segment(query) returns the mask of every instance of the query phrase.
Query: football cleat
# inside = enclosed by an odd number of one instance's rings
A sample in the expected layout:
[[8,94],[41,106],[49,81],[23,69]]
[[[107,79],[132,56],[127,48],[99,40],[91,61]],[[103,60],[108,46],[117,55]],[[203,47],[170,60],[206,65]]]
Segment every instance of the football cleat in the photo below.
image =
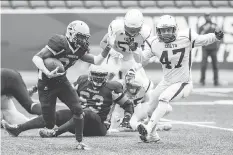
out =
[[50,129],[44,128],[43,129],[39,129],[39,135],[43,138],[56,137],[56,131],[54,129]]
[[8,124],[6,121],[2,120],[2,125],[9,134],[14,137],[17,137],[21,132],[18,125],[15,124],[15,125]]
[[77,147],[76,145],[76,149],[81,150],[90,150],[92,149],[85,144],[81,142],[78,142]]
[[153,128],[151,133],[148,133],[148,131],[145,125],[143,124],[139,124],[137,128],[139,133],[141,134],[140,137],[141,140],[146,143],[157,142],[161,139],[160,138],[158,134],[155,129],[157,128],[155,127]]

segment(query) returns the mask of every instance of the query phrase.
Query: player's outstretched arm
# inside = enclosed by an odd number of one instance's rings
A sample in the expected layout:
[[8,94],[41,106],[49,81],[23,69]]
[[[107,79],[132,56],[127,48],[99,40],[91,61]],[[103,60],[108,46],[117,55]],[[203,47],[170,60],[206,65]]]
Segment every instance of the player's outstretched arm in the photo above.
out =
[[107,56],[111,48],[110,44],[109,46],[108,44],[99,55],[95,56],[92,54],[85,54],[81,59],[81,60],[92,64],[99,65],[102,63]]
[[192,31],[191,33],[192,39],[191,38],[192,43],[192,47],[205,46],[213,43],[217,41],[221,41],[219,40],[223,39],[224,35],[223,31],[222,31],[217,27],[215,31],[215,33],[211,33],[200,35],[199,36],[196,32]]

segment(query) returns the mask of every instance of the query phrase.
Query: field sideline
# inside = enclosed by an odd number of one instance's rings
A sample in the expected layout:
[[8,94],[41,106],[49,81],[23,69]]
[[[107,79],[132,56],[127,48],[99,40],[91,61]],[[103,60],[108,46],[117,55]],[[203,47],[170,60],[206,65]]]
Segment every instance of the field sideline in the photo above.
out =
[[[232,118],[233,104],[233,87],[232,71],[220,71],[220,78],[224,85],[216,88],[212,87],[212,72],[208,70],[207,87],[202,87],[197,84],[199,77],[199,70],[197,71],[193,71],[193,77],[195,86],[192,94],[189,98],[173,103],[173,111],[169,116],[164,118],[164,121],[168,121],[172,123],[173,127],[171,131],[159,131],[159,134],[162,140],[160,142],[151,144],[139,143],[138,132],[127,132],[113,133],[109,134],[105,137],[85,137],[85,142],[92,147],[92,151],[79,151],[75,149],[74,137],[71,133],[67,133],[56,138],[44,139],[38,136],[38,130],[33,130],[24,132],[18,137],[12,137],[5,131],[1,129],[1,154],[4,155],[28,155],[26,154],[37,155],[53,154],[60,155],[68,154],[97,155],[154,155],[158,154],[169,155],[185,155],[189,154],[196,155],[204,155],[208,154],[223,155],[228,155],[233,154],[233,122]],[[25,80],[28,86],[36,84],[36,72],[21,72],[24,80]],[[156,84],[161,76],[161,71],[147,71],[149,77],[151,77]],[[16,104],[20,111],[30,117],[34,116],[29,114],[17,104]],[[68,77],[72,81],[76,79],[77,75],[72,75],[72,73],[68,73]],[[59,104],[57,109],[66,108],[63,104]],[[32,97],[37,98],[37,94]]]

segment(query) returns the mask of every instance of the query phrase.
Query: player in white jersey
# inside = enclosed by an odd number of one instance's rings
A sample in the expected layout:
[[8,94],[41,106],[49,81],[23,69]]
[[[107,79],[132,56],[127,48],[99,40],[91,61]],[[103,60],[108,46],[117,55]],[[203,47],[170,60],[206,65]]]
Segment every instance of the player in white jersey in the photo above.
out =
[[[141,124],[138,126],[138,130],[141,135],[140,137],[142,141],[147,142],[154,142],[160,139],[155,129],[158,122],[164,115],[172,111],[172,108],[169,103],[172,101],[186,97],[190,94],[193,87],[191,73],[191,68],[192,62],[191,55],[191,51],[193,47],[204,46],[210,44],[223,38],[223,32],[217,28],[215,33],[211,33],[203,35],[199,35],[190,29],[178,32],[176,23],[175,18],[169,15],[165,15],[160,17],[156,27],[157,35],[149,38],[144,50],[140,54],[135,53],[135,56],[139,55],[143,61],[148,61],[148,59],[154,56],[158,57],[163,69],[163,79],[152,92],[150,103],[150,108],[148,108],[148,115],[151,117],[147,125]],[[137,67],[134,68],[137,70]]]
[[[124,18],[125,19],[119,19],[113,20],[110,24],[108,28],[108,33],[105,35],[100,44],[101,47],[105,47],[105,43],[109,42],[112,47],[112,48],[107,58],[102,64],[104,66],[110,70],[110,71],[114,71],[115,74],[118,74],[119,71],[122,71],[122,77],[124,77],[126,73],[132,66],[132,65],[137,64],[135,60],[134,59],[133,52],[140,50],[144,46],[145,40],[149,37],[151,33],[151,29],[148,25],[144,24],[143,14],[138,10],[136,9],[132,9],[127,12]],[[137,77],[138,81],[143,81],[143,86],[144,84],[145,90],[151,84],[143,68],[141,68],[138,72]]]

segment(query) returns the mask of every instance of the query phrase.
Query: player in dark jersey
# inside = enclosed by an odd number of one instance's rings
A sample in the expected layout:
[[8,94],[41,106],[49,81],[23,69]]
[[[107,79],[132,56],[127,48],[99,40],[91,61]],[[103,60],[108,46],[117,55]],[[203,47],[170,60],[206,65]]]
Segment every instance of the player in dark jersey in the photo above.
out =
[[[101,70],[97,70],[93,65],[89,76],[85,75],[80,76],[74,84],[75,89],[76,87],[77,94],[79,94],[82,105],[84,109],[84,136],[105,136],[110,125],[111,113],[111,108],[114,104],[113,103],[115,102],[121,106],[125,111],[125,116],[123,122],[129,121],[131,116],[133,113],[133,103],[124,95],[123,90],[123,86],[121,83],[114,81],[108,81],[108,83],[106,79],[108,73]],[[39,133],[43,137],[55,137],[67,131],[75,133],[74,121],[70,120],[72,117],[72,112],[67,109],[63,110],[56,111],[56,124],[59,128],[51,129],[41,129]],[[23,124],[17,125],[16,126],[5,124],[6,129],[10,134],[14,136],[18,136],[22,132],[30,129],[41,128],[45,126],[45,122],[42,116],[40,116]]]
[[[12,104],[10,97],[14,97],[22,106],[23,107],[31,114],[41,115],[41,107],[39,103],[34,103],[30,97],[30,92],[28,91],[26,86],[20,74],[20,73],[15,70],[6,68],[1,68],[1,98],[2,96],[1,109],[2,109],[10,111],[13,110],[12,112],[18,112],[15,107],[14,104]],[[8,120],[15,120],[15,118],[5,118],[6,122]],[[14,115],[8,115],[8,117],[14,116],[18,116],[13,114]],[[8,122],[11,123],[17,123],[14,121],[12,122]],[[35,91],[31,89],[30,91]],[[3,99],[3,96],[7,96],[5,97]],[[6,104],[10,103],[9,104],[9,105]]]
[[38,53],[33,57],[33,61],[39,70],[38,90],[39,98],[42,108],[42,114],[47,128],[52,129],[56,123],[56,113],[55,115],[56,99],[58,98],[67,105],[72,112],[74,116],[70,119],[75,122],[75,127],[76,139],[78,143],[77,148],[83,149],[87,148],[85,144],[82,143],[83,128],[84,124],[83,116],[83,112],[78,95],[77,94],[68,80],[65,73],[58,73],[58,68],[50,72],[45,66],[43,60],[47,58],[51,57],[55,58],[59,60],[63,63],[65,70],[71,67],[79,59],[86,62],[93,64],[101,64],[104,59],[108,54],[111,47],[107,45],[101,54],[97,56],[92,55],[87,53],[89,52],[89,43],[90,31],[88,26],[85,22],[77,20],[70,23],[67,28],[66,35],[55,35],[50,38],[47,45]]

